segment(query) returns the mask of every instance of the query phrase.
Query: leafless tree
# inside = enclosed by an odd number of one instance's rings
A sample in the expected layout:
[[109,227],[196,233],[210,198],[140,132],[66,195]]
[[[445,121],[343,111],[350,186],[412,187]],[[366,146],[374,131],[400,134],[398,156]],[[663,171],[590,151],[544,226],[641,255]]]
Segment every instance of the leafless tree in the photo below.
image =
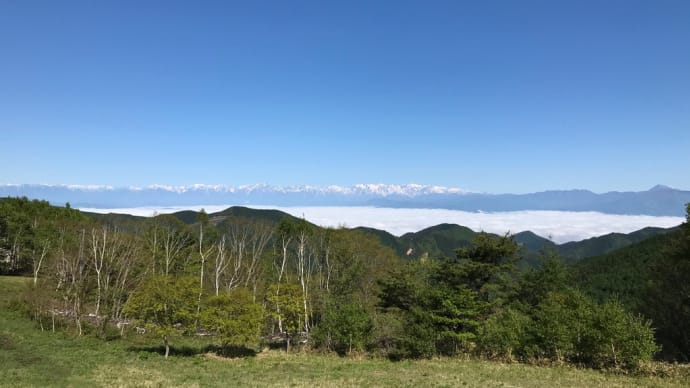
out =
[[213,262],[214,268],[214,283],[215,295],[218,296],[219,295],[219,291],[222,286],[222,277],[226,270],[229,264],[228,255],[226,248],[226,236],[222,235],[216,243],[215,253]]

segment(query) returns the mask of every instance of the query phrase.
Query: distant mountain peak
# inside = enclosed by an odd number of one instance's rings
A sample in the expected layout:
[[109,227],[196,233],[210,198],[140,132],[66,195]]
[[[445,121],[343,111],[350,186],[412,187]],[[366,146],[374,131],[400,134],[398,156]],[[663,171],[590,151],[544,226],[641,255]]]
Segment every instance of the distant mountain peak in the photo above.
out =
[[667,191],[674,190],[674,189],[668,186],[660,184],[657,184],[648,191]]

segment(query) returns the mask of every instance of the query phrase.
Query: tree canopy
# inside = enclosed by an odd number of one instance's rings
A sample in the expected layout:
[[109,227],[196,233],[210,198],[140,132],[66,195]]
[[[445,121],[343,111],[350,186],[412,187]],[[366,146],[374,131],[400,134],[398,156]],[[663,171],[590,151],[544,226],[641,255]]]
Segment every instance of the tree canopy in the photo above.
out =
[[[687,280],[690,276],[690,228],[687,222],[680,230],[649,239],[650,254],[644,253],[645,242],[617,251],[642,260],[616,261],[617,273],[596,280],[594,268],[603,268],[596,260],[573,267],[563,262],[554,251],[546,252],[536,268],[521,268],[524,251],[512,236],[462,232],[472,239],[457,247],[454,257],[401,255],[366,230],[320,228],[302,219],[251,218],[248,213],[159,215],[147,218],[89,216],[69,207],[54,207],[46,202],[17,198],[0,200],[0,264],[3,272],[32,275],[35,281],[27,304],[34,320],[57,319],[80,334],[84,325],[91,325],[103,334],[108,326],[137,327],[161,336],[168,355],[171,337],[183,335],[207,336],[222,347],[258,348],[268,342],[291,351],[296,348],[317,348],[338,353],[369,352],[396,359],[467,355],[521,361],[548,360],[602,368],[631,368],[655,355],[661,344],[664,357],[684,361],[690,353]],[[634,298],[617,295],[612,290],[634,289]],[[631,284],[617,275],[634,273],[639,282]]]

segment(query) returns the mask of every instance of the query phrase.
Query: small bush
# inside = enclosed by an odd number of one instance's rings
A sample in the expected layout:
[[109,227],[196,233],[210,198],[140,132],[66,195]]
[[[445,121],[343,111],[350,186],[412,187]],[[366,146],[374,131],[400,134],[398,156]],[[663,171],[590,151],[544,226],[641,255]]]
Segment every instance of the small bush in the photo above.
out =
[[552,293],[537,307],[532,348],[533,355],[545,357],[558,361],[567,361],[596,368],[612,368],[635,369],[640,362],[650,360],[659,349],[654,340],[654,333],[649,322],[626,311],[619,302],[615,301],[597,304],[579,292],[570,292],[566,293]]
[[395,342],[393,349],[389,352],[390,358],[396,360],[408,358],[416,359],[421,358],[430,358],[436,355],[436,351],[435,342],[437,337],[437,333],[428,319],[428,315],[415,306],[403,324],[403,333]]
[[314,336],[317,343],[329,349],[335,350],[338,354],[342,355],[356,351],[364,351],[366,344],[370,341],[373,329],[372,319],[367,312],[362,306],[355,303],[333,303],[325,312],[323,316],[323,320],[317,328]]
[[532,319],[526,314],[516,309],[508,308],[489,317],[480,328],[477,340],[477,344],[482,355],[490,359],[499,359],[510,362],[516,360],[516,358],[524,358],[526,346],[530,339],[529,327],[533,325]]
[[610,301],[596,307],[592,316],[591,326],[587,336],[582,340],[581,352],[585,355],[592,366],[603,368],[610,367],[616,368],[633,369],[637,368],[640,362],[649,361],[659,349],[654,340],[654,332],[649,321],[625,311],[621,304],[616,301]]
[[649,322],[626,311],[619,302],[613,300],[599,305],[579,291],[567,290],[548,294],[531,314],[518,308],[510,307],[491,316],[480,327],[477,341],[479,353],[488,358],[509,361],[517,359],[551,363],[568,363],[602,369],[627,370],[635,370],[643,362],[649,361],[658,349],[654,341],[654,332]]
[[261,324],[263,320],[263,308],[258,304],[254,302],[251,292],[245,289],[237,289],[225,294],[209,297],[206,301],[205,306],[201,313],[201,324],[211,331],[218,334],[223,346],[231,348],[242,348],[246,346],[257,346],[260,335]]

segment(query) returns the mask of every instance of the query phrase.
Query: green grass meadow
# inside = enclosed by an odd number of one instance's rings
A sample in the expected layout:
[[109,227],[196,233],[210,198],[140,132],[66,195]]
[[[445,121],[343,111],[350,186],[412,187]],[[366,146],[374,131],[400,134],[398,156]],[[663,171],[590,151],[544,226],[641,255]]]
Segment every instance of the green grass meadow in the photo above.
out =
[[39,326],[8,306],[27,285],[28,279],[15,277],[0,277],[0,386],[17,387],[29,386],[36,387],[54,386],[59,387],[205,387],[209,386],[288,387],[314,386],[321,387],[552,387],[673,387],[690,386],[690,381],[680,377],[627,376],[591,370],[566,367],[539,367],[521,364],[507,364],[475,360],[445,359],[393,362],[386,359],[348,358],[303,352],[291,354],[278,350],[264,350],[253,356],[238,358],[223,357],[208,349],[210,344],[196,339],[181,338],[174,340],[172,356],[166,360],[160,353],[160,340],[152,337],[132,335],[107,341],[88,336],[78,337],[69,332],[41,330]]

